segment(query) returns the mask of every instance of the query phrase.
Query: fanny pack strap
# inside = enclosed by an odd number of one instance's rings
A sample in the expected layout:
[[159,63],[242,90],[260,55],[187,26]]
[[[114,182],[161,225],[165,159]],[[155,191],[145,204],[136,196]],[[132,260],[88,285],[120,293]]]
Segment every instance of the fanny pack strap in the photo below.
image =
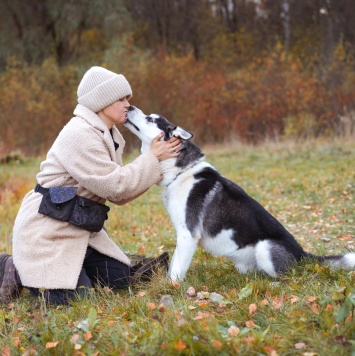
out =
[[48,188],[44,188],[39,184],[37,183],[34,189],[34,192],[38,192],[42,194],[42,195],[46,193],[46,191],[47,193],[49,189]]

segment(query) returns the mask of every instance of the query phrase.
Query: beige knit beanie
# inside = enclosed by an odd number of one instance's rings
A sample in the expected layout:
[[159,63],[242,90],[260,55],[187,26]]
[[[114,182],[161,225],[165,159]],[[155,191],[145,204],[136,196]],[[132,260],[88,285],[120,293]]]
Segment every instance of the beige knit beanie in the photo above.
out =
[[125,77],[121,74],[117,74],[102,67],[94,66],[89,69],[84,75],[78,87],[77,93],[78,97],[78,103],[88,108],[96,113],[118,100],[127,96],[132,97],[132,92],[131,88]]

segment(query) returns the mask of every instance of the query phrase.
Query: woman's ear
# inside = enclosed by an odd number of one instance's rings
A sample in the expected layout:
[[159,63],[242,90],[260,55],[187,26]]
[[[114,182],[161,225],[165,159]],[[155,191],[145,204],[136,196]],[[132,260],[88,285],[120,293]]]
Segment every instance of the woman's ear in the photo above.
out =
[[193,136],[193,134],[186,130],[178,126],[172,132],[172,136],[177,137],[182,139],[187,140],[191,139]]

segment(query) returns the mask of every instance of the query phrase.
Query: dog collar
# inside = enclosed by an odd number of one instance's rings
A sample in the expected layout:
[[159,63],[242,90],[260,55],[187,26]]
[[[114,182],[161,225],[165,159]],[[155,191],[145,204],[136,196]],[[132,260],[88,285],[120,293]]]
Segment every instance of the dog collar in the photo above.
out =
[[199,161],[194,162],[192,165],[190,165],[186,166],[186,168],[178,173],[171,182],[170,182],[165,186],[167,187],[171,184],[181,175],[187,171],[187,170],[192,168],[199,163],[201,162]]

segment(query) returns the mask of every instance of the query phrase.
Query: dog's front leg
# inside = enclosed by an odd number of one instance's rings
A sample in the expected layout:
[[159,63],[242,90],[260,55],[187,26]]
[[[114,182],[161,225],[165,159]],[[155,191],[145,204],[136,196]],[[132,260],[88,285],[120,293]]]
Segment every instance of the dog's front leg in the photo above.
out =
[[177,239],[177,244],[169,268],[168,275],[171,279],[176,281],[184,279],[189,268],[194,254],[196,250],[198,245],[198,241],[191,236],[190,232],[186,231],[184,233],[178,234]]

